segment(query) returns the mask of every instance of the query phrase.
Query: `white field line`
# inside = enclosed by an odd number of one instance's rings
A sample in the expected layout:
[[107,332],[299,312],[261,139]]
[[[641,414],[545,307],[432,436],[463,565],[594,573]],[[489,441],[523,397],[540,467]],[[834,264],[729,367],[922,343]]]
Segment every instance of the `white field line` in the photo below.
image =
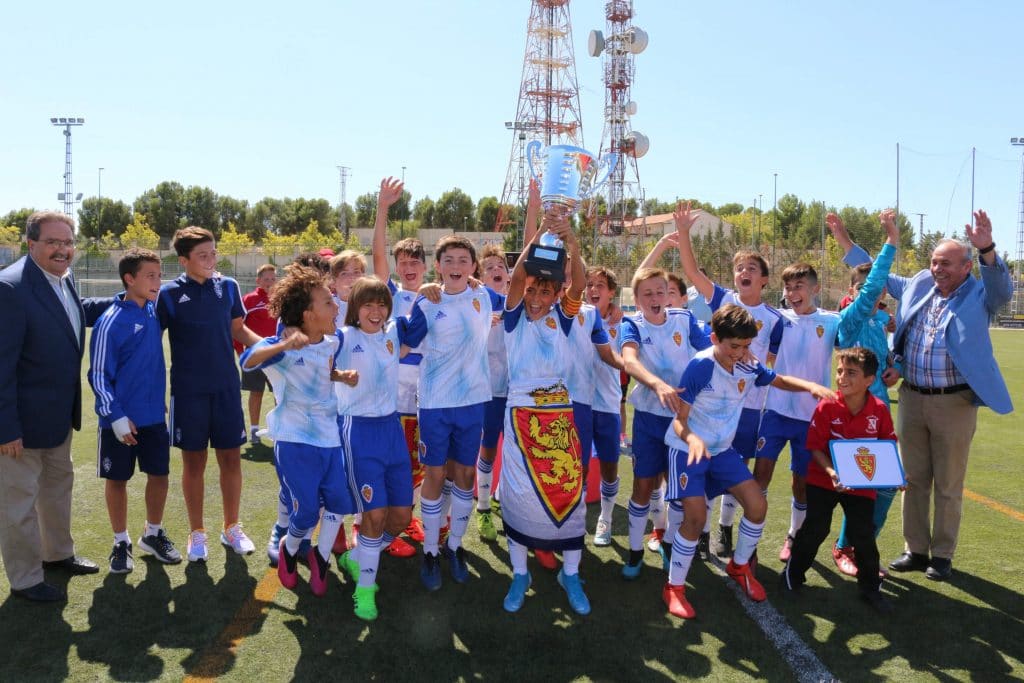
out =
[[792,670],[796,679],[802,683],[814,683],[838,680],[812,650],[791,627],[779,611],[774,608],[767,600],[759,603],[748,599],[738,584],[725,573],[725,564],[713,553],[708,564],[712,570],[726,581],[745,610],[772,644]]

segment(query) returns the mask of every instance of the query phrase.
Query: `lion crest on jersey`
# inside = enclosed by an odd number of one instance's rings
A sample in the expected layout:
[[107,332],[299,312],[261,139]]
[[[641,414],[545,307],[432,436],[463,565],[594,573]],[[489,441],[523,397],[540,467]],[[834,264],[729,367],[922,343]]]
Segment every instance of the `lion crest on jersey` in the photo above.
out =
[[746,386],[746,380],[741,378],[737,384],[738,390],[741,394],[743,392]]
[[764,437],[760,437],[757,441],[756,447],[756,451],[761,451],[764,447],[766,444],[766,440]]
[[823,336],[825,331],[823,326],[822,325],[818,325],[815,330],[818,338],[821,339]]
[[388,339],[386,342],[385,346],[389,355],[392,355],[394,352],[394,345],[392,340]]
[[876,470],[876,456],[866,447],[858,447],[854,459],[858,468],[868,481],[872,480]]
[[360,494],[363,499],[368,503],[372,502],[373,496],[373,487],[368,484],[364,484],[360,490]]
[[678,348],[681,344],[682,339],[681,334],[677,331],[673,333],[672,339],[675,344]]
[[556,329],[557,326],[554,319],[549,316],[545,318],[545,323],[547,327],[553,330]]
[[611,327],[608,331],[611,338],[614,339],[617,337],[617,331],[615,327]]
[[685,472],[679,475],[679,487],[681,491],[685,491],[688,483],[688,476]]
[[474,298],[472,301],[472,306],[478,314],[481,310],[481,306],[479,300]]
[[585,318],[584,313],[580,312],[577,317],[578,320],[581,327],[585,324]]
[[759,333],[762,329],[764,324],[763,321],[758,319],[757,321],[756,319],[756,326]]
[[517,443],[523,456],[525,466],[536,493],[548,516],[556,526],[561,526],[580,502],[582,494],[582,450],[577,431],[573,421],[571,408],[528,408],[516,407],[512,409],[512,422]]

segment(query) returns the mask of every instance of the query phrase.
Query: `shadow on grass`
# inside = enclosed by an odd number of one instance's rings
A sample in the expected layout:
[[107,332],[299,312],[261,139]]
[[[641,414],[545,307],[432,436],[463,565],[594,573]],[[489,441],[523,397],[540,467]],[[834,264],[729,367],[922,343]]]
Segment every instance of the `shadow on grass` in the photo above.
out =
[[[770,662],[757,661],[752,652],[763,651],[763,638],[753,625],[742,618],[742,610],[725,582],[706,568],[696,566],[693,573],[701,585],[701,619],[684,623],[667,615],[660,596],[665,574],[651,566],[638,581],[627,583],[619,576],[625,549],[604,549],[598,558],[587,545],[581,569],[594,613],[584,618],[573,613],[554,573],[539,567],[532,555],[528,565],[534,581],[522,610],[514,615],[503,611],[502,602],[509,585],[508,557],[503,536],[495,543],[479,543],[472,541],[468,561],[472,576],[468,584],[456,585],[442,560],[443,587],[435,593],[426,592],[419,579],[420,558],[382,558],[377,599],[380,616],[375,622],[365,623],[353,617],[351,595],[355,584],[333,574],[326,598],[314,598],[302,579],[297,589],[296,617],[283,622],[295,637],[301,653],[288,675],[300,680],[329,677],[357,680],[450,680],[454,679],[567,681],[585,677],[595,680],[671,680],[712,675],[777,679],[792,676],[782,659],[771,652]],[[709,638],[721,642],[716,658],[706,656]],[[477,534],[473,521],[468,534]]]
[[[895,613],[887,617],[875,615],[859,598],[855,580],[842,577],[829,567],[817,563],[816,568],[829,586],[807,585],[799,596],[782,598],[775,589],[769,596],[801,637],[812,647],[839,678],[851,680],[886,680],[902,667],[943,680],[953,680],[950,672],[965,672],[975,681],[1016,680],[1020,673],[1007,658],[1024,661],[1024,597],[978,576],[955,571],[951,581],[934,585],[920,573],[892,576],[883,583],[882,589],[894,603]],[[821,621],[830,622],[824,642],[814,636],[822,631]],[[960,591],[985,604],[972,604]]]
[[266,463],[273,464],[274,460],[274,452],[273,447],[264,442],[256,446],[250,442],[245,445],[241,451],[241,458],[245,461],[257,463]]
[[[3,644],[4,657],[0,657],[0,680],[6,681],[27,680],[60,681],[69,677],[68,658],[73,639],[72,626],[64,619],[64,611],[70,609],[67,603],[35,603],[9,595],[0,606],[0,640]],[[49,583],[67,589],[69,582],[69,576],[52,572],[45,578]]]

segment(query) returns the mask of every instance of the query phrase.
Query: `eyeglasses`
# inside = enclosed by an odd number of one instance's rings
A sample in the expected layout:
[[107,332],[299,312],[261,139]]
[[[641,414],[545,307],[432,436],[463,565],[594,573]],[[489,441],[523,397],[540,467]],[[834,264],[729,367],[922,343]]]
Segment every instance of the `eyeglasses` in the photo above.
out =
[[74,240],[45,239],[47,240],[41,240],[40,242],[49,248],[53,249],[54,248],[61,247],[70,248],[74,247]]

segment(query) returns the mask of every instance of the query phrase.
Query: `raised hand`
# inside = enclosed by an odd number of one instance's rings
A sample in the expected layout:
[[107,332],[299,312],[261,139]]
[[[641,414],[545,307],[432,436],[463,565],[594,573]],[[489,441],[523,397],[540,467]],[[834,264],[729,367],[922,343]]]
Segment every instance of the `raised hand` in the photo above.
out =
[[979,210],[974,213],[975,221],[975,226],[965,225],[965,229],[968,239],[975,248],[980,250],[989,247],[993,242],[991,221],[984,210]]
[[531,178],[529,186],[527,206],[528,210],[532,210],[534,215],[540,215],[542,205],[539,185],[536,180]]
[[899,229],[896,223],[896,213],[893,209],[889,208],[880,212],[879,217],[880,222],[886,233],[888,242],[893,246],[897,246],[899,242]]
[[698,217],[696,213],[692,210],[690,201],[684,204],[681,200],[677,205],[673,215],[678,236],[687,236],[690,230]]
[[404,182],[393,177],[388,177],[381,181],[378,197],[378,207],[382,208],[386,210],[401,198],[404,188]]

